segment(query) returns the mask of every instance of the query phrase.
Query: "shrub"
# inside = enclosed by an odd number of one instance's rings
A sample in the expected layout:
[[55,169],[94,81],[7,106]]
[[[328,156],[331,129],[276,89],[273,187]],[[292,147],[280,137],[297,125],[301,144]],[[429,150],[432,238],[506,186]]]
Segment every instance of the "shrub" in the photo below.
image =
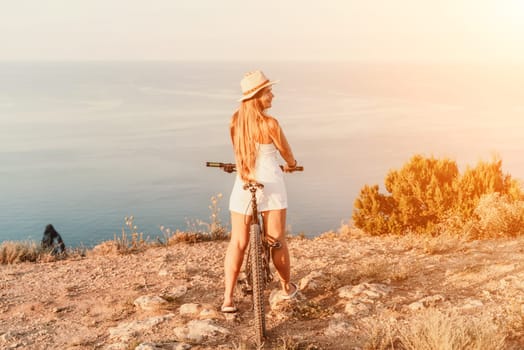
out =
[[512,179],[510,175],[502,173],[502,160],[495,158],[491,163],[479,162],[475,168],[467,168],[462,176],[455,181],[454,185],[457,195],[454,204],[454,211],[467,220],[472,217],[481,197],[487,194],[498,193],[504,195],[513,200],[517,200],[522,199],[522,192],[519,185],[516,180]]
[[428,233],[437,235],[444,231],[442,227],[452,225],[454,229],[461,228],[477,215],[475,211],[482,197],[487,194],[498,193],[506,198],[508,204],[522,199],[522,192],[519,184],[508,175],[502,173],[502,161],[496,158],[490,163],[481,162],[474,168],[468,168],[461,177],[455,162],[447,159],[426,158],[417,154],[405,165],[399,170],[392,170],[386,175],[385,186],[388,194],[380,194],[378,185],[373,186],[365,185],[356,199],[352,216],[355,226],[373,235],[417,233],[415,234]]
[[474,210],[474,215],[472,223],[472,238],[516,237],[524,233],[524,201],[516,200],[512,199],[509,195],[502,195],[497,192],[481,196],[477,206]]

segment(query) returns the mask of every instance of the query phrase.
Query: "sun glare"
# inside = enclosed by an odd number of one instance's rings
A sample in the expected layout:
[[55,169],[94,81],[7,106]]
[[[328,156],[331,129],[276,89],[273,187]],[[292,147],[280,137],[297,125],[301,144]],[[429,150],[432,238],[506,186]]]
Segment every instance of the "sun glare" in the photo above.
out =
[[524,34],[524,1],[520,0],[505,0],[497,2],[496,7],[495,13],[497,16],[501,26],[506,27],[511,27],[515,32],[515,34]]

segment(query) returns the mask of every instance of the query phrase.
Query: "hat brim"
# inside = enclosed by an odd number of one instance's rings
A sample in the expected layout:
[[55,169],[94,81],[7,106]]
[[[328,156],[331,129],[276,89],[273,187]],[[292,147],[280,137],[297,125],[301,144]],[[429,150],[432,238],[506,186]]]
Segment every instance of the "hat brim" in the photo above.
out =
[[265,84],[264,84],[258,88],[254,91],[249,93],[250,94],[245,95],[237,101],[240,102],[250,99],[254,96],[261,90],[267,87],[275,84],[279,82],[279,80],[274,80],[276,81],[270,81]]

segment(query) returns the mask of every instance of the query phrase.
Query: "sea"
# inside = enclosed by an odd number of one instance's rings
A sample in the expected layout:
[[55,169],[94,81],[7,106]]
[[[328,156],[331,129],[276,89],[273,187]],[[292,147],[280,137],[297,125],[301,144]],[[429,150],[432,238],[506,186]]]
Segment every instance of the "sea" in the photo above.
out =
[[70,247],[90,247],[121,234],[127,217],[132,216],[137,231],[152,240],[162,235],[161,227],[182,231],[204,229],[213,214],[211,198],[217,196],[218,219],[229,229],[228,200],[235,176],[204,165],[208,161],[233,162],[228,126],[240,95],[239,82],[245,72],[261,68],[271,80],[280,80],[273,88],[275,97],[269,113],[278,119],[304,172],[285,174],[289,203],[287,226],[290,233],[313,237],[350,223],[354,202],[364,185],[378,184],[384,193],[384,180],[389,170],[401,168],[415,154],[455,160],[461,169],[500,157],[503,162],[503,170],[518,179],[524,178],[523,136],[524,120],[524,65],[507,64],[433,63],[294,62],[0,62],[0,241],[39,241],[47,224],[52,224]]

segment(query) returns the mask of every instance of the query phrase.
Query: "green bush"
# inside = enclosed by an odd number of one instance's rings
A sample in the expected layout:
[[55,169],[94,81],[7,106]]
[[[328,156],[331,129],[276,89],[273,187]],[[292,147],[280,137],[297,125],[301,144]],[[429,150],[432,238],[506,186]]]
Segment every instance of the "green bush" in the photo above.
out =
[[417,233],[429,233],[435,235],[440,233],[444,224],[452,222],[455,228],[459,228],[479,216],[475,212],[482,197],[487,194],[498,193],[505,198],[508,204],[517,203],[523,199],[522,192],[519,184],[508,175],[502,173],[502,160],[494,159],[491,163],[481,162],[474,168],[467,168],[463,175],[460,174],[456,162],[448,159],[426,158],[420,155],[416,155],[399,170],[392,170],[386,175],[385,186],[388,194],[380,194],[378,185],[370,186],[365,184],[356,200],[352,216],[355,226],[373,235]]

